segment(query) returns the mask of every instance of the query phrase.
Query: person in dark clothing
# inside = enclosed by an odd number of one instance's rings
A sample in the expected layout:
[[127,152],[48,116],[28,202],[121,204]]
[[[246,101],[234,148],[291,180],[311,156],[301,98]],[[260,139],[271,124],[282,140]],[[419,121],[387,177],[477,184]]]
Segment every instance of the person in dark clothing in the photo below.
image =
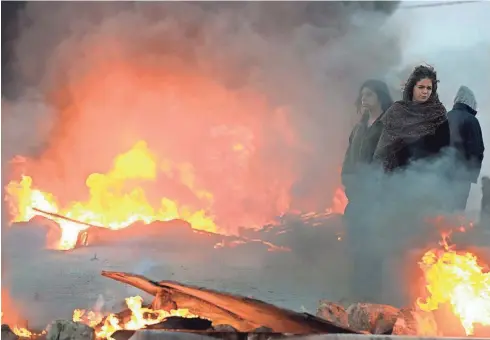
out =
[[[436,73],[433,68],[426,66],[418,66],[413,71],[404,87],[402,100],[396,102],[386,111],[381,120],[384,127],[374,154],[373,163],[381,167],[379,179],[374,185],[380,187],[373,208],[373,217],[369,224],[373,236],[364,241],[369,249],[365,252],[372,257],[370,268],[383,267],[387,259],[407,259],[414,245],[419,245],[421,240],[426,240],[433,229],[428,227],[425,221],[427,217],[439,213],[446,203],[445,190],[447,186],[446,176],[440,174],[450,168],[446,164],[446,150],[450,143],[450,133],[445,108],[438,98],[437,89],[438,82]],[[378,287],[379,302],[389,304],[406,304],[409,300],[405,294],[410,290],[403,285],[407,279],[403,270],[397,271],[396,267],[391,267],[390,284],[383,288]]]
[[405,168],[412,163],[419,160],[433,158],[440,155],[442,149],[450,145],[450,131],[445,108],[438,98],[437,89],[438,80],[435,70],[431,67],[421,65],[415,68],[408,80],[403,92],[403,99],[394,103],[383,117],[382,121],[385,127],[381,136],[375,152],[374,159],[382,163],[385,171],[390,172]]
[[451,174],[452,185],[454,189],[453,201],[451,207],[454,210],[465,210],[472,183],[477,183],[481,168],[485,150],[481,128],[478,119],[476,118],[477,110],[477,103],[473,93],[467,86],[461,86],[455,96],[453,109],[447,113],[449,123],[451,138],[451,146],[454,152],[455,160]]
[[[369,221],[373,214],[372,205],[372,173],[370,168],[375,150],[383,129],[382,117],[384,113],[393,103],[388,87],[384,82],[377,80],[367,80],[360,88],[358,98],[356,102],[357,110],[361,116],[360,120],[355,126],[350,134],[348,147],[343,162],[341,176],[348,202],[344,215],[346,223],[347,237],[352,263],[352,274],[350,280],[350,295],[358,301],[367,300],[374,302],[378,301],[378,295],[381,277],[379,261],[368,255],[370,251],[366,246],[366,240],[370,237],[371,231],[369,225]],[[374,275],[374,279],[365,279]]]
[[384,113],[393,103],[388,87],[384,82],[377,80],[368,80],[361,85],[356,104],[357,110],[361,117],[360,121],[355,125],[349,137],[349,144],[344,158],[341,175],[342,183],[345,189],[346,195],[350,202],[355,198],[357,185],[363,174],[363,166],[372,163],[374,153],[383,129],[383,124],[381,120]]

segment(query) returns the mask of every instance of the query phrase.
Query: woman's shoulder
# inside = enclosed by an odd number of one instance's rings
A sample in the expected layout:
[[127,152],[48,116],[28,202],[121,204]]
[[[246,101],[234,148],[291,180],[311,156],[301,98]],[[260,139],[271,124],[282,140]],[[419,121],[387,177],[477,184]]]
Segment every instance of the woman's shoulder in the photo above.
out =
[[405,106],[405,102],[403,101],[396,101],[386,110],[384,114],[383,113],[382,121],[385,125],[394,119],[397,119],[400,114],[400,113]]
[[405,107],[407,103],[403,100],[399,100],[394,102],[393,103],[387,110],[388,111],[392,111],[397,109],[398,108]]

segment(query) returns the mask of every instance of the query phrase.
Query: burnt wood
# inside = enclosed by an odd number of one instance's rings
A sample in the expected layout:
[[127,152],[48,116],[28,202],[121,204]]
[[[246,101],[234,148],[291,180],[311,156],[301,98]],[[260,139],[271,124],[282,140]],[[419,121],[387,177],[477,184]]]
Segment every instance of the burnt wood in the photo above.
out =
[[355,331],[341,326],[307,313],[299,313],[272,305],[259,300],[212,290],[206,288],[184,285],[180,283],[171,281],[153,281],[143,276],[121,272],[102,271],[102,275],[109,278],[134,286],[156,297],[158,295],[164,298],[166,304],[170,298],[178,308],[186,308],[193,314],[213,321],[213,325],[222,324],[227,324],[232,326],[240,332],[248,332],[263,326],[270,328],[273,332],[282,333],[304,334],[323,333],[336,333],[359,334]]

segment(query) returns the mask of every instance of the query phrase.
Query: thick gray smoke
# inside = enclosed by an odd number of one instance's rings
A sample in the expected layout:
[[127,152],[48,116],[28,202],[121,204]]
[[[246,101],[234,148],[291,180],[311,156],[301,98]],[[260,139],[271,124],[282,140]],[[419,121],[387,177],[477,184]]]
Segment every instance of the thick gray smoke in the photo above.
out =
[[[106,168],[113,155],[128,145],[128,140],[141,131],[150,143],[171,143],[163,149],[172,156],[172,146],[192,156],[192,150],[198,146],[213,150],[201,128],[229,123],[254,127],[260,142],[255,160],[245,167],[253,181],[241,183],[243,188],[259,182],[252,195],[243,197],[232,192],[222,196],[228,201],[236,201],[241,210],[233,214],[238,224],[242,216],[275,204],[275,199],[253,202],[259,194],[268,192],[269,184],[294,168],[293,185],[289,189],[298,201],[308,200],[313,211],[330,206],[333,191],[339,183],[340,168],[352,123],[358,119],[354,104],[360,84],[367,78],[380,78],[399,65],[403,38],[395,25],[386,30],[384,23],[397,7],[397,2],[301,2],[203,2],[195,3],[173,2],[85,2],[58,3],[30,2],[22,13],[14,53],[12,87],[17,92],[13,99],[2,101],[2,136],[3,161],[19,154],[49,159],[49,173],[65,188],[83,184],[88,173],[101,170],[88,166],[97,162]],[[193,74],[204,75],[229,92],[218,104],[236,96],[239,106],[251,108],[245,115],[240,108],[212,106],[207,101],[208,88],[197,88],[204,93],[191,92],[192,104],[181,103],[189,99],[172,96],[172,72],[192,79]],[[141,67],[143,80],[133,77],[125,80],[125,73],[111,74],[111,69],[125,62]],[[155,81],[148,70],[155,70],[155,78],[162,77],[161,85],[155,82],[165,93],[147,89],[132,92],[131,81]],[[282,122],[271,118],[270,112],[284,108],[288,111],[292,133],[279,129]],[[83,293],[78,292],[78,271],[72,287],[80,296],[65,304],[65,310],[83,306]],[[99,97],[79,85],[86,77],[94,77],[93,67],[100,73],[87,86],[99,86]],[[256,93],[262,94],[270,110],[254,109]],[[88,266],[106,267],[102,261],[84,259]],[[59,287],[64,285],[63,278],[43,277],[46,288],[52,280],[59,280]],[[54,260],[58,267],[64,253],[54,259],[48,258],[41,267]],[[178,111],[181,106],[195,108],[195,112]],[[234,168],[217,179],[221,181],[235,172]],[[125,107],[139,106],[144,109],[125,112]],[[48,155],[43,154],[53,145],[58,147]],[[312,268],[322,280],[324,273]],[[45,298],[40,309],[47,310]],[[98,295],[100,287],[91,287]],[[91,98],[81,100],[87,92]],[[167,103],[155,107],[152,103]],[[16,297],[22,296],[20,287]]]
[[[4,140],[5,157],[10,158],[13,154],[39,153],[43,147],[74,133],[60,128],[59,106],[45,111],[43,100],[31,100],[33,92],[43,98],[65,90],[68,98],[76,96],[74,85],[97,60],[103,63],[115,58],[137,61],[150,67],[181,68],[206,73],[232,92],[251,90],[263,94],[272,107],[285,107],[290,110],[293,129],[301,145],[286,146],[274,141],[275,134],[271,131],[259,158],[278,165],[285,154],[299,171],[292,190],[297,197],[312,195],[322,199],[316,208],[323,208],[329,204],[333,190],[338,181],[339,168],[352,121],[357,119],[353,104],[359,84],[367,77],[382,77],[401,60],[397,30],[385,30],[381,26],[396,7],[396,2],[368,2],[206,3],[80,3],[52,4],[32,2],[28,4],[22,15],[21,28],[15,45],[15,77],[19,91],[17,99],[6,104],[4,129],[11,132]],[[108,112],[97,106],[91,112],[84,112],[82,117],[62,117],[66,120],[77,119],[82,127],[90,121],[93,139],[105,134],[113,121],[119,121],[124,131],[137,120],[155,123],[152,113],[139,112],[137,118],[123,117],[117,112]],[[122,100],[113,82],[107,90],[107,105]],[[73,145],[73,150],[79,150],[81,160],[86,157],[82,146]],[[231,112],[220,115],[221,124],[230,120]],[[98,122],[93,118],[83,118],[96,115],[105,117]],[[265,125],[267,117],[255,117]],[[101,74],[101,82],[111,75]],[[259,112],[249,112],[250,116],[263,114]],[[44,126],[53,127],[49,134]],[[194,120],[198,112],[188,117]],[[32,109],[24,108],[34,102]],[[141,100],[136,93],[134,101]]]

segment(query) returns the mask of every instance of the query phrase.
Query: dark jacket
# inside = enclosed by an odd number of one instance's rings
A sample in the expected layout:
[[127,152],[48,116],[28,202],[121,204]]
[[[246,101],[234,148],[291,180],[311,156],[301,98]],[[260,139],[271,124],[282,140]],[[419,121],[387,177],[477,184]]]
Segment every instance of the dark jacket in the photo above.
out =
[[342,183],[344,186],[347,197],[349,197],[351,187],[355,185],[353,182],[359,175],[360,169],[363,165],[367,165],[372,163],[375,150],[383,129],[383,124],[381,120],[382,115],[375,120],[371,126],[367,126],[368,120],[368,116],[364,115],[359,123],[355,126],[350,135],[349,140],[349,144],[344,159],[341,173]]
[[454,179],[469,181],[473,183],[477,183],[481,168],[485,150],[481,128],[478,120],[476,117],[477,111],[465,104],[461,103],[455,103],[452,110],[448,112],[448,118],[451,136],[451,146],[455,152],[455,157],[456,163],[453,173]]
[[442,149],[450,145],[450,133],[449,124],[447,121],[438,126],[434,134],[425,136],[409,144],[404,145],[396,154],[396,160],[397,168],[403,168],[416,161],[424,159],[429,159],[439,155]]

